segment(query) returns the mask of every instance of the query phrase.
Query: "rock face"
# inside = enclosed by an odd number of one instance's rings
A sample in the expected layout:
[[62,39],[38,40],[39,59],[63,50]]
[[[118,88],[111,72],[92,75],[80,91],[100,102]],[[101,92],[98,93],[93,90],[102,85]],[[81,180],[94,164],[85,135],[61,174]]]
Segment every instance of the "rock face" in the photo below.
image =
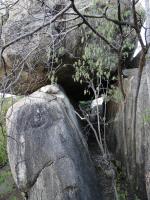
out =
[[[76,20],[65,22],[66,18],[66,14],[58,18],[55,22],[48,25],[35,33],[21,39],[6,48],[3,54],[6,62],[7,70],[9,75],[9,79],[12,83],[17,77],[17,85],[15,88],[16,82],[12,87],[15,93],[29,94],[35,91],[39,88],[48,83],[48,74],[57,67],[58,75],[58,80],[61,84],[66,86],[65,82],[68,82],[68,76],[69,78],[70,84],[73,84],[72,76],[73,70],[71,66],[75,58],[80,56],[82,51],[81,42],[82,35],[80,27],[76,30],[69,31],[72,26],[78,24],[79,20]],[[49,0],[40,1],[36,0],[20,0],[13,6],[12,6],[9,12],[9,16],[2,29],[2,37],[3,45],[7,44],[12,41],[27,34],[35,31],[36,29],[49,22],[66,6],[70,3],[66,0],[54,0],[53,2]],[[71,16],[67,15],[67,20],[71,18]],[[12,2],[16,2],[16,0],[12,0]],[[72,9],[67,12],[72,12]],[[61,66],[64,68],[61,71]],[[10,89],[7,84],[8,90]],[[20,74],[19,77],[16,75]],[[19,82],[20,84],[18,88]]]
[[134,142],[132,129],[133,111],[134,98],[135,90],[137,82],[137,69],[127,71],[129,76],[127,80],[125,80],[125,86],[127,93],[125,104],[117,104],[110,102],[107,109],[109,110],[108,114],[111,121],[109,125],[108,131],[109,135],[109,146],[116,156],[116,159],[122,162],[127,171],[131,181],[136,184],[137,193],[142,200],[150,199],[150,132],[149,128],[150,124],[150,89],[149,80],[150,82],[149,76],[147,72],[147,68],[145,67],[142,77],[140,89],[138,99],[137,111],[136,134],[135,149],[134,146]]
[[101,190],[98,185],[94,167],[90,158],[86,144],[82,135],[73,109],[64,93],[56,86],[52,85],[47,86],[42,88],[28,97],[24,98],[12,106],[9,110],[7,114],[8,152],[9,161],[14,179],[19,189],[25,193],[29,200],[36,200],[38,196],[43,200],[91,200],[99,200],[103,199],[101,195]]
[[[44,85],[51,83],[51,75],[56,69],[56,75],[58,79],[58,84],[62,85],[68,96],[70,96],[74,99],[81,100],[86,98],[83,94],[86,84],[82,85],[78,83],[74,83],[72,76],[74,75],[74,68],[72,65],[76,60],[82,57],[85,48],[85,43],[91,43],[94,48],[98,48],[100,52],[103,48],[103,52],[101,55],[103,61],[107,47],[108,48],[106,44],[101,44],[97,38],[82,26],[82,27],[75,26],[82,22],[82,20],[72,15],[65,14],[61,16],[54,22],[35,32],[35,30],[50,22],[64,7],[71,2],[68,0],[18,0],[20,1],[10,0],[11,5],[6,7],[9,8],[9,15],[6,14],[4,22],[0,23],[0,27],[3,23],[2,32],[2,40],[0,46],[4,46],[9,43],[16,40],[18,38],[23,38],[13,43],[5,49],[3,53],[7,68],[8,75],[7,79],[3,79],[4,73],[3,75],[3,70],[0,70],[0,81],[2,78],[4,82],[0,85],[0,89],[5,89],[6,92],[12,92],[19,95],[22,94],[30,94]],[[89,14],[96,13],[98,4],[94,9],[91,1],[80,0],[75,2],[77,7],[80,8],[82,13]],[[108,58],[108,64],[103,64],[108,66],[108,71],[110,68],[113,73],[116,71],[117,61],[116,55],[110,51],[107,51],[111,53],[107,56],[112,58],[110,61]],[[90,22],[93,27],[96,28],[103,24],[100,20],[91,19]],[[105,7],[106,1],[100,1],[100,7]],[[115,30],[113,34],[115,41],[118,34],[115,27]],[[111,7],[108,13],[113,14]],[[128,0],[126,0],[124,3],[128,5]],[[118,5],[113,2],[111,3],[115,5],[114,8]],[[93,58],[94,62],[99,58]],[[66,13],[73,12],[71,9]],[[112,28],[112,22],[109,27]],[[27,35],[32,32],[34,34]],[[94,57],[94,53],[90,56]],[[106,20],[106,27],[108,22]],[[26,37],[21,37],[26,35]]]

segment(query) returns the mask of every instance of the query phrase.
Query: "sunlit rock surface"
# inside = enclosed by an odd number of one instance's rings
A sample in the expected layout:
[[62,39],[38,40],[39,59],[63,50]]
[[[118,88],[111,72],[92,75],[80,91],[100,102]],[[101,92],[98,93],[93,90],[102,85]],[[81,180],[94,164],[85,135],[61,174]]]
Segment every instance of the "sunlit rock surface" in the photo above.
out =
[[37,196],[44,200],[82,200],[102,200],[101,189],[98,185],[95,169],[90,158],[85,141],[80,131],[80,128],[73,109],[64,93],[55,85],[49,85],[32,94],[28,97],[22,99],[10,108],[7,114],[7,125],[8,143],[7,147],[8,151],[8,155],[12,173],[15,181],[20,190],[22,190],[28,196],[29,200],[37,200]]

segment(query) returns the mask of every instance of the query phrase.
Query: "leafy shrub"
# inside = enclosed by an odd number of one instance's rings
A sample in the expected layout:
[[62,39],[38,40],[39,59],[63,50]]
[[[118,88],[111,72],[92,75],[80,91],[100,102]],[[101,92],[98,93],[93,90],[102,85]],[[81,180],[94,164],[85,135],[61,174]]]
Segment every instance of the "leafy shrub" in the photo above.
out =
[[5,182],[6,178],[11,176],[11,172],[9,170],[1,172],[0,177],[0,185]]
[[5,127],[6,123],[6,114],[9,108],[13,103],[17,101],[18,98],[14,99],[13,97],[6,98],[2,98],[1,96],[0,103],[0,110],[1,108],[0,117],[0,166],[2,166],[6,164],[8,160],[7,156],[6,145],[7,138],[6,135],[6,125]]

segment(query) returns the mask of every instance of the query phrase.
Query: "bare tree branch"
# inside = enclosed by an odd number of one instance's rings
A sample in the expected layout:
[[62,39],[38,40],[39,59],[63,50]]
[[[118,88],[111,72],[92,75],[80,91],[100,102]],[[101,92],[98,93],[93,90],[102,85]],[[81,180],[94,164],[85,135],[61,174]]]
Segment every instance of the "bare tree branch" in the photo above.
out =
[[77,13],[77,15],[79,15],[83,21],[93,32],[94,33],[101,39],[112,49],[116,52],[118,52],[118,49],[109,42],[103,35],[96,31],[96,29],[92,27],[88,21],[86,19],[79,11],[76,7],[74,1],[75,0],[69,0],[73,3],[71,5],[75,13]]

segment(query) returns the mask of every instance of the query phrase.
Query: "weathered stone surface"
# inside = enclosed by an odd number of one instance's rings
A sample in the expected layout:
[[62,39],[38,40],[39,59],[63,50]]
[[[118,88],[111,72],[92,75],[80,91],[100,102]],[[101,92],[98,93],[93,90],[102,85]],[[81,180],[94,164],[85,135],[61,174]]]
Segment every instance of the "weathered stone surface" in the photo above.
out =
[[[66,18],[65,16],[61,16],[56,22],[51,24],[45,28],[37,32],[31,36],[20,40],[6,49],[5,54],[7,65],[12,67],[14,64],[14,59],[18,61],[23,59],[29,54],[30,54],[27,58],[25,63],[28,68],[43,67],[48,67],[50,60],[56,54],[59,56],[63,56],[67,54],[69,58],[75,56],[80,53],[79,48],[80,38],[81,40],[80,32],[79,30],[68,33],[65,37],[61,35],[61,32],[65,31],[72,23],[76,23],[76,21],[69,23],[63,22]],[[41,1],[35,0],[30,1],[28,0],[21,0],[9,11],[9,17],[6,23],[3,27],[2,37],[5,44],[23,35],[35,30],[39,27],[48,22],[60,11],[67,5],[69,4],[69,1],[63,0],[64,1],[56,0],[52,2],[48,0],[44,1],[45,3],[42,4]],[[61,48],[61,52],[59,51]]]
[[[28,94],[33,92],[44,85],[48,84],[48,73],[54,69],[59,66],[59,71],[57,68],[59,82],[66,87],[66,78],[72,86],[74,86],[72,76],[73,72],[73,67],[71,66],[76,57],[80,57],[84,45],[81,45],[82,32],[80,28],[76,29],[77,30],[67,31],[74,25],[78,24],[79,20],[68,21],[72,17],[69,15],[63,15],[54,22],[31,35],[24,38],[7,47],[3,53],[6,63],[7,67],[7,71],[9,75],[9,81],[15,82],[11,88],[16,93]],[[3,45],[7,44],[12,41],[18,38],[35,30],[48,22],[60,11],[67,5],[71,2],[67,0],[57,0],[53,1],[47,0],[42,1],[34,0],[20,0],[13,6],[12,6],[9,12],[9,16],[2,29],[2,37]],[[16,0],[12,0],[12,2],[16,2]],[[72,9],[67,12],[72,12]],[[68,22],[65,22],[66,18]]]
[[70,200],[68,199],[77,200],[102,200],[101,190],[98,186],[97,178],[95,173],[95,169],[90,158],[86,144],[82,135],[73,109],[64,93],[56,86],[52,85],[47,86],[42,88],[28,97],[24,98],[12,106],[7,113],[8,153],[9,160],[13,176],[16,183],[20,189],[28,194],[29,200],[37,200],[37,196],[44,200]]
[[142,77],[140,89],[138,98],[137,111],[136,134],[136,142],[135,140],[136,146],[136,163],[135,161],[134,152],[133,131],[132,133],[133,119],[133,112],[134,98],[135,90],[137,82],[137,73],[138,69],[131,70],[127,70],[129,77],[125,80],[124,84],[126,89],[126,93],[127,95],[125,103],[115,104],[117,103],[110,102],[107,109],[110,111],[108,112],[110,123],[108,127],[109,139],[109,146],[116,156],[117,159],[121,161],[128,170],[131,180],[135,181],[137,186],[136,189],[138,194],[142,200],[150,199],[150,132],[149,128],[150,122],[150,99],[149,76],[145,67]]

